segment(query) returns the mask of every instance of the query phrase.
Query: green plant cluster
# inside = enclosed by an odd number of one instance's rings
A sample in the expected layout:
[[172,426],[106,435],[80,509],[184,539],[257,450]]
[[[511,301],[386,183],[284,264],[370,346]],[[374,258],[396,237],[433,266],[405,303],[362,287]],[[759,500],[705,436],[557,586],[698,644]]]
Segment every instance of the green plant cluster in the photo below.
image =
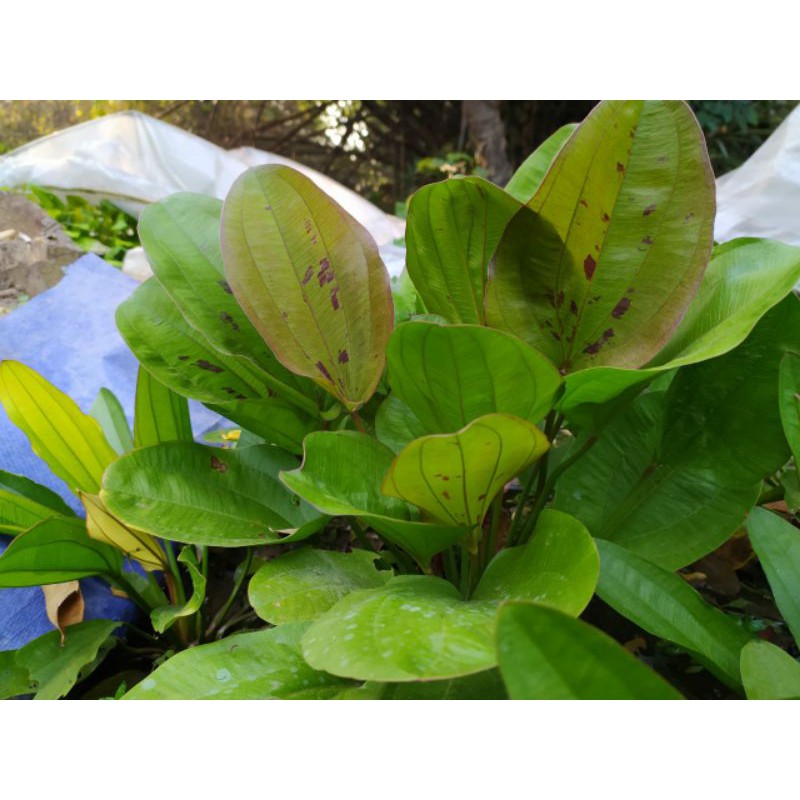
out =
[[97,253],[114,266],[121,267],[126,253],[129,249],[139,246],[136,219],[109,201],[103,200],[94,205],[84,198],[76,195],[67,195],[64,199],[41,187],[32,185],[27,187],[25,193],[27,197],[37,203],[47,214],[60,223],[69,237],[80,247],[87,252]]
[[[791,291],[800,278],[800,248],[750,238],[713,247],[714,181],[702,131],[682,102],[602,102],[581,125],[561,129],[526,161],[504,190],[474,175],[430,184],[413,195],[407,212],[408,280],[393,287],[370,234],[303,175],[283,166],[256,167],[238,179],[224,203],[198,195],[177,194],[145,210],[140,235],[155,274],[118,308],[117,326],[141,363],[133,434],[112,397],[101,395],[91,417],[23,364],[0,364],[0,400],[36,450],[84,501],[87,522],[70,515],[41,488],[9,476],[0,492],[0,529],[16,537],[0,560],[0,586],[52,584],[100,574],[147,611],[155,669],[125,691],[123,698],[554,699],[679,699],[679,690],[584,617],[595,596],[646,632],[682,649],[740,697],[800,697],[800,665],[789,653],[755,636],[740,617],[711,605],[678,573],[746,527],[788,629],[800,636],[800,534],[793,515],[760,507],[783,492],[800,450],[800,302]],[[5,694],[64,695],[114,642],[113,624],[94,620],[69,627],[61,650],[55,632],[5,658]],[[234,447],[218,447],[192,442],[185,398],[198,399],[242,428]],[[207,594],[222,547],[243,552],[224,599],[212,608]],[[124,570],[124,556],[138,560],[148,577]]]

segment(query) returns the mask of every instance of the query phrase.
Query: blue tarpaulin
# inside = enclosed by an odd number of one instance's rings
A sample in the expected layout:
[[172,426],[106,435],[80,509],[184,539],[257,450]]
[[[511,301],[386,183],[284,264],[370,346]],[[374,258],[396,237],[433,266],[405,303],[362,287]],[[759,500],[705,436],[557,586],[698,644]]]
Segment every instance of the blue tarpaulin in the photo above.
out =
[[[96,256],[87,254],[65,269],[65,276],[59,283],[0,319],[0,358],[23,362],[67,394],[87,413],[101,388],[110,389],[118,398],[132,424],[138,362],[117,331],[115,323],[116,307],[131,294],[138,283]],[[0,590],[0,650],[16,649],[28,641],[53,629],[45,614],[43,594],[38,587]],[[83,513],[79,501],[32,450],[25,435],[12,424],[0,405],[0,469],[23,475],[58,492],[78,513]],[[136,613],[131,603],[113,596],[105,583],[97,579],[81,581],[86,607],[86,618],[131,619]],[[193,431],[197,437],[214,427],[220,418],[200,405],[191,403]],[[0,552],[10,539],[0,536]]]

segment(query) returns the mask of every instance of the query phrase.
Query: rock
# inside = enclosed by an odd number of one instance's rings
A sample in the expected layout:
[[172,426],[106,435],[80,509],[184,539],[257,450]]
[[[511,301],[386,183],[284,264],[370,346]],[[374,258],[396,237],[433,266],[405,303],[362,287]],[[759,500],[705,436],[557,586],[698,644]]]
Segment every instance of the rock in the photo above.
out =
[[63,275],[63,267],[73,262],[83,254],[82,248],[75,245],[59,224],[34,203],[21,195],[7,192],[0,192],[0,309],[7,311],[16,305],[18,300],[36,295],[58,283]]

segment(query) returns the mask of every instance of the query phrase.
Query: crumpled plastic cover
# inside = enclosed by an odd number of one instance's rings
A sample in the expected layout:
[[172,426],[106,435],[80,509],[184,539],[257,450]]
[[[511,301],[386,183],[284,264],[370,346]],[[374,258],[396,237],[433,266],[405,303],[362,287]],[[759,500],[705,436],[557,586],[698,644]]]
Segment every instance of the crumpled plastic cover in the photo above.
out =
[[91,199],[108,198],[129,212],[137,215],[145,205],[180,191],[201,193],[224,199],[236,178],[248,167],[263,164],[283,164],[301,171],[370,231],[378,245],[388,244],[403,236],[405,224],[402,219],[388,214],[340,183],[304,165],[274,154],[249,147],[228,151],[204,139],[163,121],[135,111],[127,111],[102,117],[43,137],[0,157],[0,186],[18,187],[27,184],[34,184],[61,191],[81,194]]
[[720,243],[739,237],[757,237],[775,239],[791,245],[800,245],[800,107],[794,109],[759,149],[743,165],[717,179],[717,213],[715,225],[715,237]]

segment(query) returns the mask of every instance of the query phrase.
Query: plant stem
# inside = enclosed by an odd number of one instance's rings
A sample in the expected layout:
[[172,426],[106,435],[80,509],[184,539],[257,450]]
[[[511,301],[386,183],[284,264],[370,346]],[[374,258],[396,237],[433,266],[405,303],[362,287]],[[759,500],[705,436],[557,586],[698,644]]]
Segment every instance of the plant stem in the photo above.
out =
[[483,543],[483,553],[481,561],[482,571],[494,555],[496,551],[497,537],[502,517],[503,505],[503,496],[501,491],[492,503],[490,527],[489,532]]
[[228,598],[213,619],[206,632],[206,639],[210,638],[217,629],[230,609],[241,589],[245,581],[253,560],[254,552],[252,547],[248,547],[245,558],[237,569],[238,575],[235,580],[233,588]]
[[533,507],[526,520],[520,535],[520,544],[525,544],[532,534],[539,515],[544,507],[557,481],[570,467],[587,453],[599,438],[595,435],[590,435],[576,452],[561,462],[558,466],[550,475],[538,493]]
[[458,588],[459,582],[458,570],[455,557],[455,548],[451,545],[447,550],[443,558],[443,562],[446,579]]
[[[196,630],[196,637],[199,644],[203,643],[205,630],[206,608],[207,599],[205,597],[198,611],[195,616]],[[209,569],[209,550],[207,546],[200,546],[200,572],[206,580],[206,586],[208,581]]]
[[366,429],[361,418],[359,414],[354,409],[350,415],[352,419],[357,430],[362,433],[367,433]]

